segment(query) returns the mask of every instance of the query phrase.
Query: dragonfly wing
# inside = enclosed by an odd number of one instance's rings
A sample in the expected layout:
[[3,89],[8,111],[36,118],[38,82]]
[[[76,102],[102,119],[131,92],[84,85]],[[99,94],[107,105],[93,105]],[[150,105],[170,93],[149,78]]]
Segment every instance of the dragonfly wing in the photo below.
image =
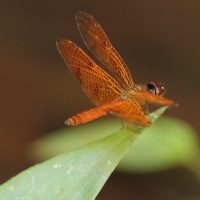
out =
[[158,105],[166,105],[173,106],[177,106],[179,105],[175,102],[171,100],[163,98],[163,97],[152,94],[146,91],[142,91],[144,92],[138,92],[134,93],[134,96],[139,99],[142,100],[144,100],[148,102],[149,103],[155,104]]
[[91,16],[85,13],[81,12],[78,12],[76,16],[77,25],[83,39],[86,45],[100,61],[114,73],[117,78],[121,83],[125,89],[128,89],[133,87],[133,83],[130,72],[124,61],[122,59],[118,53],[114,48],[108,38],[104,31],[98,22]]
[[69,68],[70,70],[77,79],[81,85],[83,89],[91,101],[97,106],[112,102],[120,96],[122,92],[122,90],[119,84],[108,74],[98,66],[93,61],[82,49],[72,42],[68,40],[58,40],[57,42],[57,46],[60,53],[65,62]]
[[119,117],[130,123],[131,123],[146,127],[151,125],[151,121],[149,119],[144,113],[139,104],[135,101],[125,102],[127,101],[116,101],[109,104],[103,105],[102,108],[114,115]]

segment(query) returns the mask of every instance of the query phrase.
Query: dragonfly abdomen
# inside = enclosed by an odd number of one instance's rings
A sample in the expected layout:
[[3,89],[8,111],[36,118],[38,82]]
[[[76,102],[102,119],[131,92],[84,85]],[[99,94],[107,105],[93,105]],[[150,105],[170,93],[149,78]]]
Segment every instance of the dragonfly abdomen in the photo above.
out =
[[86,123],[93,120],[108,114],[108,112],[104,110],[100,107],[96,107],[96,108],[91,109],[78,114],[68,119],[63,123],[66,125],[71,126],[75,126],[81,124]]

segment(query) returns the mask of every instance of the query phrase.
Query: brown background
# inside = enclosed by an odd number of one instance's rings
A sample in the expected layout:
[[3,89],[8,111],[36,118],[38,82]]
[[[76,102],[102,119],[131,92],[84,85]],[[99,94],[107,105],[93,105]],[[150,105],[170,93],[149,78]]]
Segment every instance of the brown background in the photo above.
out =
[[[190,123],[199,132],[200,128],[199,117],[200,109],[199,105],[200,93],[200,2],[195,0],[189,1],[183,0],[169,1],[151,0],[147,1],[139,0],[129,0],[125,1],[111,0],[59,0],[55,1],[39,0],[29,1],[25,0],[17,1],[0,1],[0,134],[0,182],[2,183],[11,177],[32,164],[25,157],[25,148],[28,143],[39,137],[52,131],[64,127],[63,122],[66,117],[89,108],[92,105],[63,62],[55,46],[55,40],[59,38],[71,39],[88,52],[82,41],[77,29],[74,17],[78,11],[84,11],[94,16],[103,27],[113,44],[126,62],[136,83],[147,83],[153,80],[162,81],[167,88],[167,97],[176,101],[181,105],[176,109],[169,109],[166,114],[180,118]],[[140,200],[155,199],[178,199],[184,196],[194,196],[198,194],[199,189],[192,173],[185,169],[180,168],[165,172],[146,175],[134,175],[114,173],[105,186],[97,199],[135,199]]]

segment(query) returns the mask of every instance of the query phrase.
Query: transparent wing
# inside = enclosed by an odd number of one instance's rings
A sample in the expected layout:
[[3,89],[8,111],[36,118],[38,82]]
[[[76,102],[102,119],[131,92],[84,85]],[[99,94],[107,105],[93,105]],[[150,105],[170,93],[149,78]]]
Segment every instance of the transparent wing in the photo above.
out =
[[86,45],[100,61],[114,73],[117,78],[121,83],[125,89],[128,89],[133,88],[133,82],[128,68],[118,53],[114,48],[99,23],[91,16],[85,13],[81,12],[80,12],[76,14],[77,25],[79,30],[84,41]]
[[123,92],[120,86],[114,79],[98,66],[93,61],[82,49],[72,42],[68,40],[58,40],[57,42],[57,46],[60,53],[65,62],[69,68],[70,70],[77,79],[81,85],[83,89],[89,98],[94,104],[98,106],[109,103],[115,100],[120,97],[121,93]]

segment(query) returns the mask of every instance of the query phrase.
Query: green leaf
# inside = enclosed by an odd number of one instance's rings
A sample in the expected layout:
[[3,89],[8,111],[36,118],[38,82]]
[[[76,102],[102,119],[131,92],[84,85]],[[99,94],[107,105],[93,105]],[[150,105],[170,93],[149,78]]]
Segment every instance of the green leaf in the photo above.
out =
[[[95,120],[92,122],[77,126],[73,127],[67,127],[63,129],[54,132],[37,140],[31,144],[28,148],[29,156],[34,160],[39,161],[43,161],[64,152],[73,150],[79,147],[87,144],[94,141],[104,138],[112,133],[118,133],[122,128],[122,124],[118,118],[114,117],[105,117],[98,120]],[[155,112],[151,113],[151,117],[152,123],[165,111],[167,107],[162,107]],[[140,131],[140,132],[144,129],[131,124],[128,124],[129,129],[134,132]],[[123,122],[124,126],[127,124]]]
[[178,119],[165,117],[161,117],[160,119],[149,128],[144,130],[143,134],[134,142],[134,144],[130,150],[121,161],[116,169],[122,171],[138,173],[146,173],[164,170],[177,166],[186,166],[191,165],[198,156],[199,152],[197,135],[192,127],[188,124]]
[[[64,153],[26,170],[2,185],[0,187],[0,195],[4,200],[11,199],[49,199],[47,200],[56,199],[63,200],[64,199],[84,199],[89,200],[95,198],[106,181],[121,159],[131,146],[130,131],[128,135],[125,128],[117,133],[116,133],[66,153]],[[134,141],[143,129],[131,124],[130,127],[132,141]],[[154,120],[162,114],[167,107],[157,110],[152,116],[152,120]]]

